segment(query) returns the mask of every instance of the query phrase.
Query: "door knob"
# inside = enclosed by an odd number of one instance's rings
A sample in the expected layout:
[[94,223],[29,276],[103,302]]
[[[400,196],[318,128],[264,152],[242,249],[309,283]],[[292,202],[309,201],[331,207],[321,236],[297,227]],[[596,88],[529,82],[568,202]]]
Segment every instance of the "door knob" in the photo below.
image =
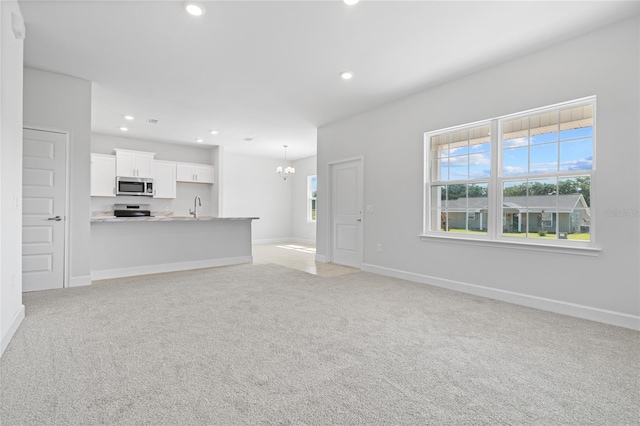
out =
[[60,221],[63,219],[59,216],[55,216],[57,217],[51,217],[46,220],[53,221],[51,220]]
[[357,219],[358,222],[361,222],[363,220],[361,219]]

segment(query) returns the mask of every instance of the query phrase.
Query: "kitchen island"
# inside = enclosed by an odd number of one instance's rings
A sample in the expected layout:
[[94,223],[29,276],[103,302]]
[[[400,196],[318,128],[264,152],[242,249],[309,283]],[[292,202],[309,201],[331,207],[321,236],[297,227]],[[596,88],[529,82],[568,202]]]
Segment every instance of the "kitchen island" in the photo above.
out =
[[251,224],[257,217],[224,218],[207,216],[199,217],[181,217],[171,216],[137,217],[94,216],[91,220],[91,278],[95,280],[229,265],[252,262],[251,231]]

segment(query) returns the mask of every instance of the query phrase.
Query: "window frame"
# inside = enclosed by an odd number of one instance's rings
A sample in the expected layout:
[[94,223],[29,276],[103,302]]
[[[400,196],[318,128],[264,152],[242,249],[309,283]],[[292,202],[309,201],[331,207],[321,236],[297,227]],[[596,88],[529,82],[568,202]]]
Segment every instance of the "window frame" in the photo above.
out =
[[[425,240],[447,241],[486,245],[511,247],[578,254],[597,255],[600,249],[596,244],[596,220],[595,216],[596,194],[596,95],[583,98],[466,124],[424,133],[424,151],[423,166],[424,170],[423,189],[423,229],[420,237]],[[588,105],[593,106],[592,161],[592,170],[562,171],[558,168],[552,173],[532,174],[528,169],[526,174],[503,176],[503,142],[502,127],[506,121]],[[590,180],[590,241],[585,241],[562,239],[544,239],[516,237],[503,235],[503,191],[505,182],[520,180],[545,179],[555,179],[558,183],[561,179],[588,176]],[[432,181],[431,137],[443,134],[485,125],[489,124],[491,130],[490,147],[490,175],[488,179],[473,179],[453,181]],[[443,232],[438,229],[431,229],[431,223],[435,223],[432,217],[432,188],[441,185],[471,184],[488,180],[487,221],[487,234],[477,234]],[[552,220],[554,226],[558,227],[557,220]]]
[[[313,198],[312,181],[314,177],[316,180],[316,186],[317,186],[317,175],[308,175],[307,178],[307,222],[317,222],[317,196]],[[314,201],[316,207],[315,212],[316,210],[316,219],[313,218],[313,205]],[[317,187],[316,189],[317,192]]]

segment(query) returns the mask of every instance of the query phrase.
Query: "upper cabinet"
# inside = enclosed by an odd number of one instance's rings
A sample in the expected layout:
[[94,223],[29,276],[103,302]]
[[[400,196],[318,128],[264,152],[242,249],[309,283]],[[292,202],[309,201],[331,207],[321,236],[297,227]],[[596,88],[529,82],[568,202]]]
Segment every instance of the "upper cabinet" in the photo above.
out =
[[115,149],[116,155],[116,175],[120,177],[136,177],[153,178],[154,153],[135,151],[120,149]]
[[176,163],[174,162],[154,160],[154,198],[165,198],[169,199],[176,198]]
[[213,166],[204,164],[184,163],[177,163],[177,181],[181,182],[204,183],[214,183],[213,176]]
[[116,156],[112,155],[98,154],[91,153],[91,178],[90,182],[91,196],[108,197],[116,197]]

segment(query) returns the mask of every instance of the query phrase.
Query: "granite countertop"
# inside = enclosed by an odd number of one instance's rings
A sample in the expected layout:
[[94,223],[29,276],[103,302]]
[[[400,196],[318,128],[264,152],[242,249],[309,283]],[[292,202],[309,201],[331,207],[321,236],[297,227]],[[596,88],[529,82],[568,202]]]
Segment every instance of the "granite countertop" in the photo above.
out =
[[112,215],[96,215],[91,218],[91,223],[120,222],[162,222],[193,221],[215,221],[238,220],[255,220],[260,219],[257,217],[224,217],[202,216],[197,217],[187,216],[156,215],[143,217],[116,217]]

